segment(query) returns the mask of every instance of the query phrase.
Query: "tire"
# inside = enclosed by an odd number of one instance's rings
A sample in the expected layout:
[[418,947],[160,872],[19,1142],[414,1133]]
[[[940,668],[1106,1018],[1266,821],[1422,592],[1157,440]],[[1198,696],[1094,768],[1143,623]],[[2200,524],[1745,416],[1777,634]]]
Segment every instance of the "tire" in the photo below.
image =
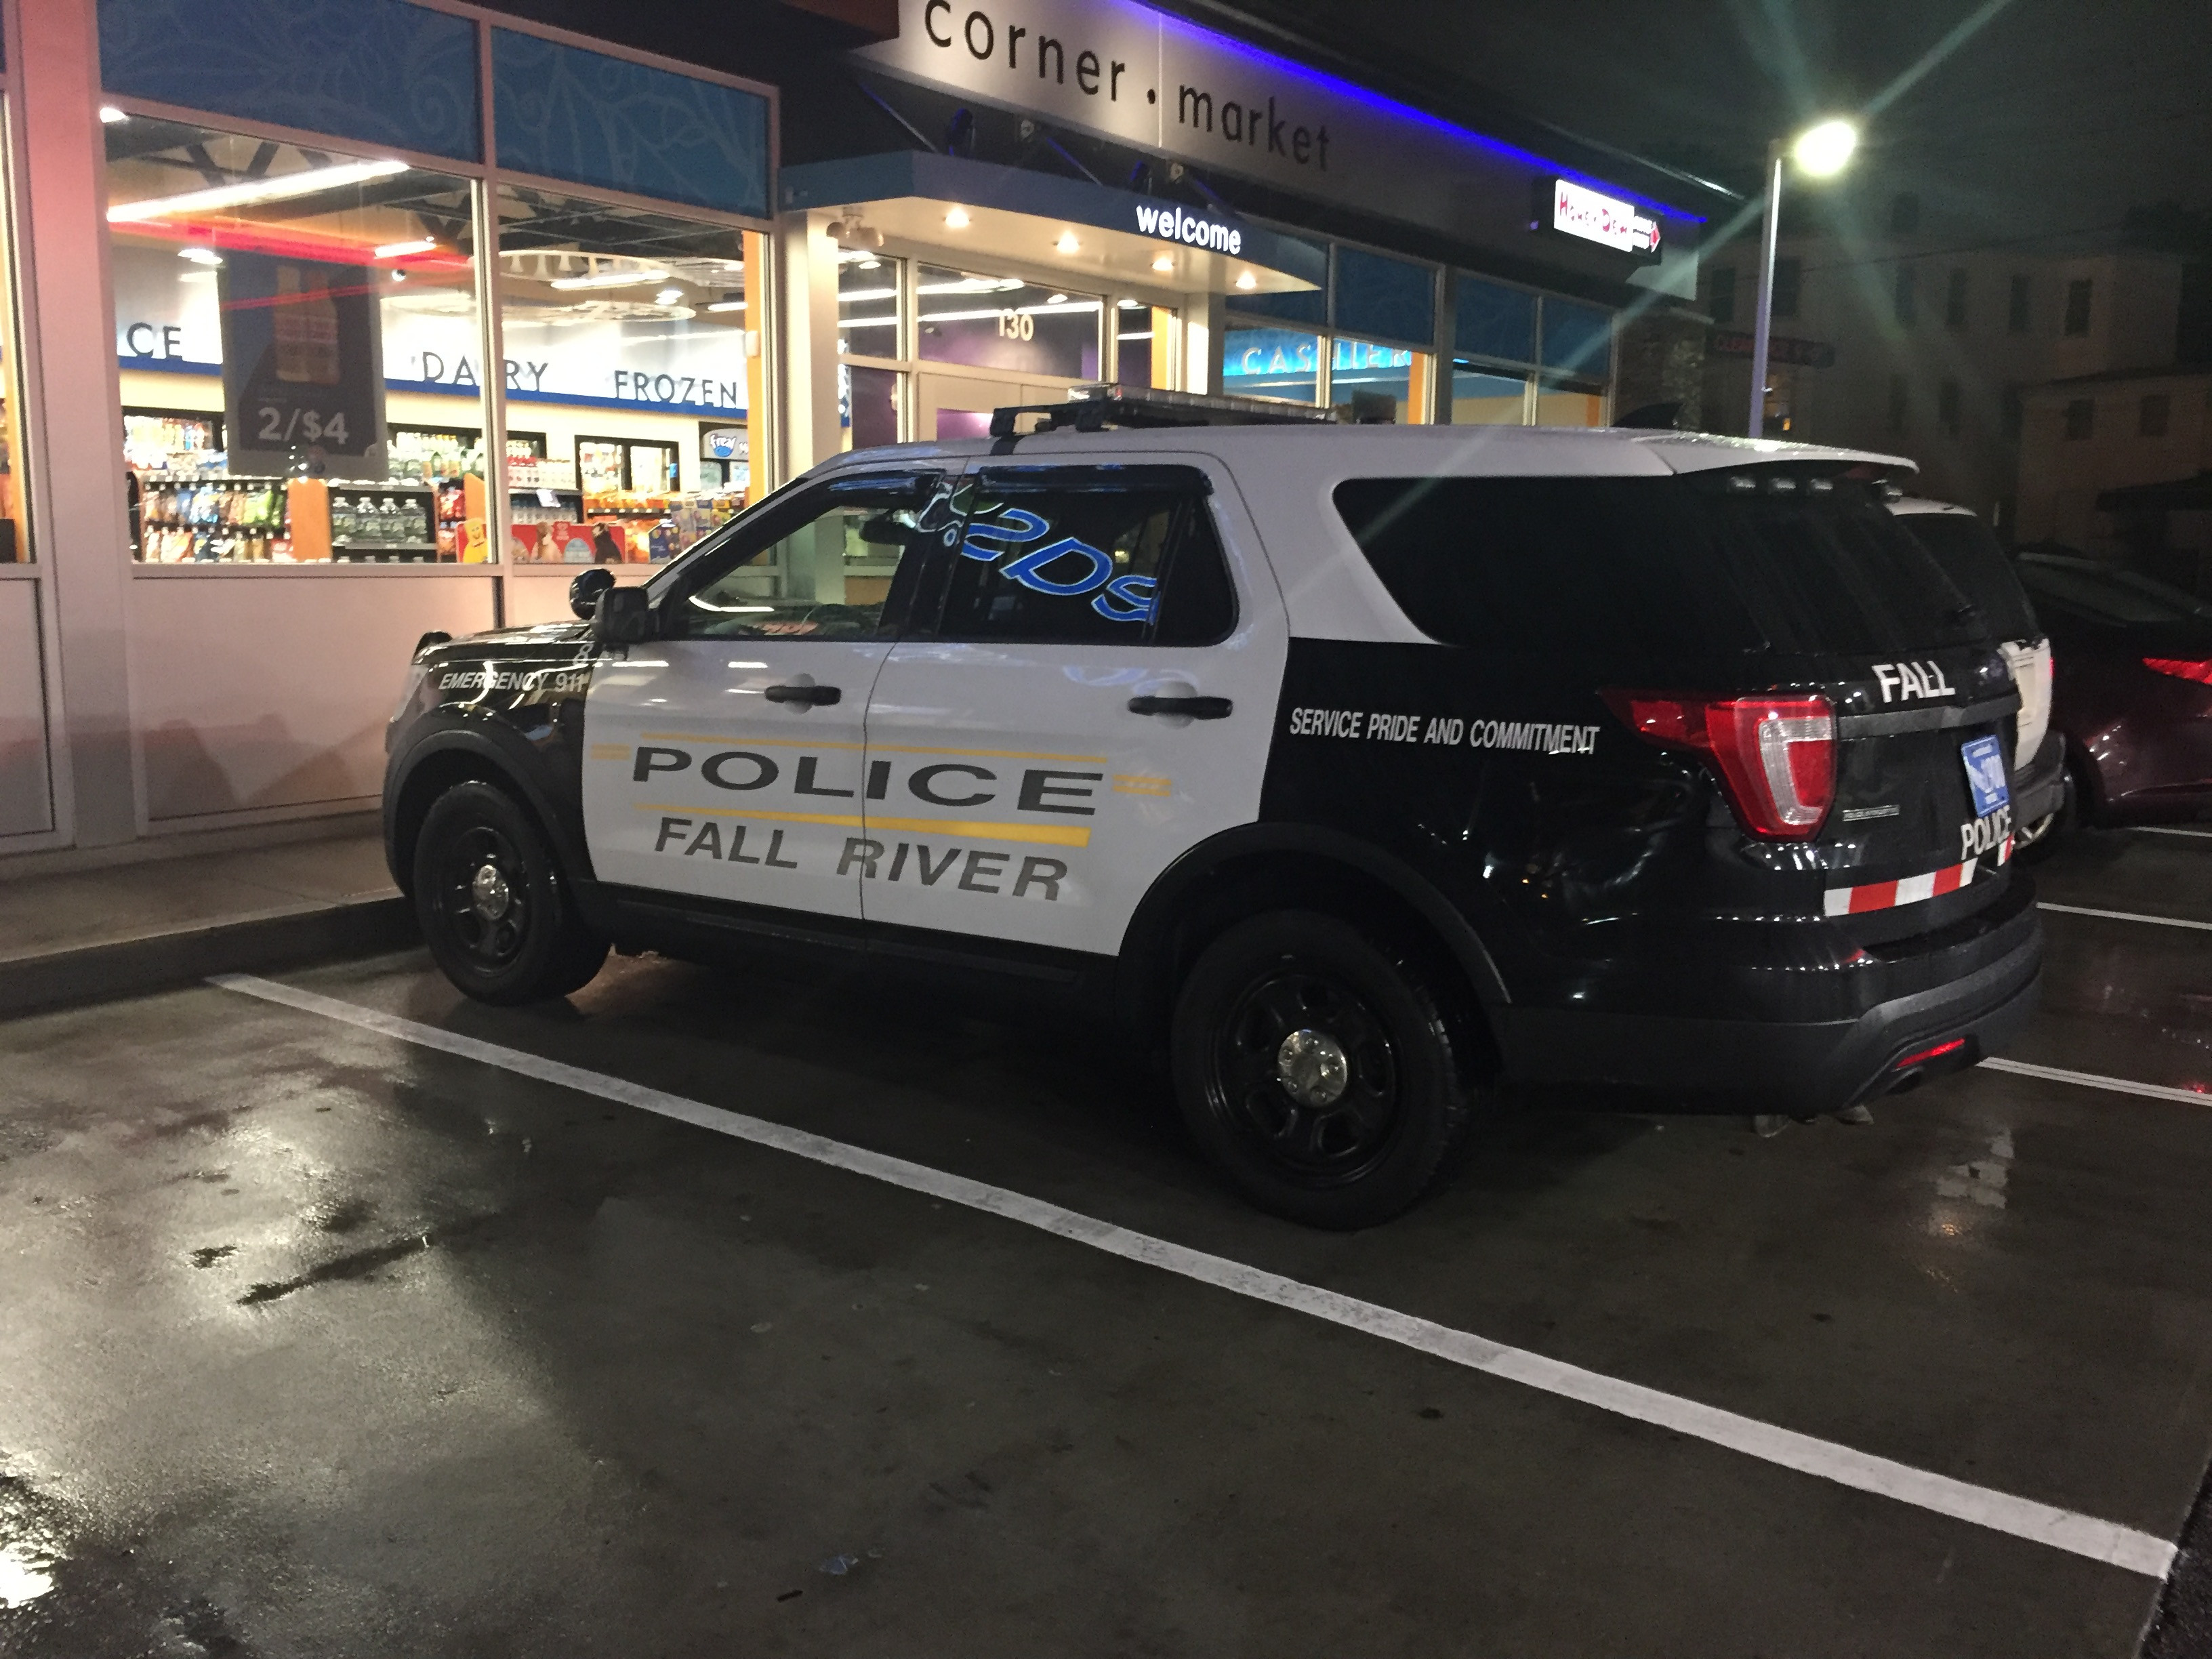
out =
[[1177,1098],[1188,1130],[1229,1183],[1256,1206],[1304,1224],[1340,1231],[1372,1226],[1405,1212],[1431,1186],[1466,1139],[1473,1115],[1447,1024],[1429,980],[1405,957],[1336,916],[1285,909],[1237,922],[1205,950],[1183,981],[1174,1016],[1170,1046]]
[[422,932],[440,969],[465,994],[492,1005],[510,1006],[565,995],[591,981],[605,958],[609,943],[591,932],[577,915],[547,840],[531,814],[506,792],[487,782],[471,781],[453,787],[433,803],[418,833],[414,858],[414,900]]

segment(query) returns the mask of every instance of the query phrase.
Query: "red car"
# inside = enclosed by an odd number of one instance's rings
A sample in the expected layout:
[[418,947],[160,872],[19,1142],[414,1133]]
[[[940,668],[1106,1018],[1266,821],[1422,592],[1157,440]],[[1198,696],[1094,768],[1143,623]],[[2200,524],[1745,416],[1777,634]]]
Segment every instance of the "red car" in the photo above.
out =
[[2065,735],[2069,817],[2084,823],[2106,826],[2212,817],[2212,605],[2171,585],[2097,561],[2071,549],[2047,545],[2022,550],[2015,568],[2051,639],[2056,669],[2051,723]]

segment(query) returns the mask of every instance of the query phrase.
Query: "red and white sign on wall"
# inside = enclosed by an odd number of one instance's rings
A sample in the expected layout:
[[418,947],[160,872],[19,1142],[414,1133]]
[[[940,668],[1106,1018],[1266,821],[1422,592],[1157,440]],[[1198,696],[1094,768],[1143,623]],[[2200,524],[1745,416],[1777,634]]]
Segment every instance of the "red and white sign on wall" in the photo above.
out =
[[1638,214],[1633,205],[1563,178],[1553,179],[1551,194],[1551,229],[1644,257],[1657,257],[1662,230],[1656,219]]

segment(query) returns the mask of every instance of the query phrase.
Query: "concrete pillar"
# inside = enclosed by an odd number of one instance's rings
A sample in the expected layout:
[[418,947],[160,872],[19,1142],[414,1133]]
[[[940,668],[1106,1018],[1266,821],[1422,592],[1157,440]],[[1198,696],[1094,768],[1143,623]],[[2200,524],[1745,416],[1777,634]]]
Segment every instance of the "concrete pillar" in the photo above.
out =
[[1183,391],[1218,394],[1224,391],[1222,373],[1226,305],[1225,297],[1217,294],[1193,294],[1184,296],[1183,311],[1184,343],[1182,358],[1183,368]]
[[779,222],[776,235],[780,312],[777,325],[782,341],[782,434],[786,480],[840,453],[837,246],[826,232],[833,216],[819,212],[785,216]]
[[49,566],[58,641],[60,817],[82,847],[131,840],[139,829],[125,635],[131,580],[119,433],[119,386],[106,250],[105,189],[94,0],[40,0],[17,9],[13,75],[20,146],[16,268],[25,321],[24,387],[29,432],[33,555]]

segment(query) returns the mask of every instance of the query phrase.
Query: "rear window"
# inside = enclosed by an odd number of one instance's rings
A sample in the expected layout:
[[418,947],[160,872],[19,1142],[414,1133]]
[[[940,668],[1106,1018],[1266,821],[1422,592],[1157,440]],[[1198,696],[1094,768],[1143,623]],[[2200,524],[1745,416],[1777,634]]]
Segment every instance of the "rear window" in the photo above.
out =
[[2100,621],[2127,626],[2168,626],[2178,623],[2212,622],[2212,607],[2181,589],[2136,573],[2098,565],[2089,561],[2027,555],[2019,562],[2021,579],[2039,598]]
[[1444,642],[1523,653],[1594,653],[1628,662],[1769,648],[1803,653],[1887,654],[1990,639],[1978,610],[1863,484],[1768,468],[1671,478],[1474,477],[1347,480],[1334,492],[1336,508],[1385,586],[1418,627]]
[[1911,513],[1893,515],[1934,557],[1981,613],[1995,636],[2008,641],[2033,637],[2041,633],[2021,583],[1993,533],[1980,519],[1967,514]]

